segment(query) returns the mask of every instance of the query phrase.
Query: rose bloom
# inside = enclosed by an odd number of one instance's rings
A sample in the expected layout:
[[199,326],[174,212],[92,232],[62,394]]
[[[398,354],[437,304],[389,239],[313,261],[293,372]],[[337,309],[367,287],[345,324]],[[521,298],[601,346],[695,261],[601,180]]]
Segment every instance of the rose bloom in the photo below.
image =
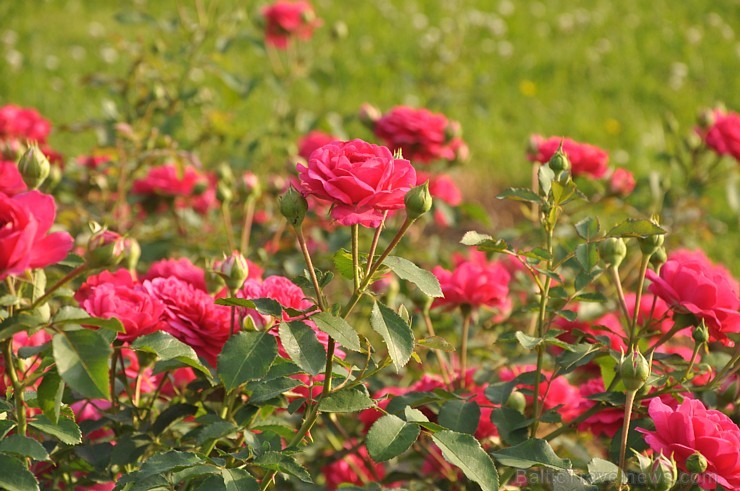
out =
[[462,194],[456,183],[449,175],[443,174],[434,175],[423,172],[417,172],[417,179],[416,186],[420,185],[429,180],[429,190],[432,197],[440,200],[452,206],[459,206],[462,202]]
[[321,21],[316,16],[312,6],[308,1],[301,0],[295,1],[280,0],[262,9],[262,14],[266,23],[265,28],[266,43],[279,49],[286,49],[290,41],[295,37],[305,41],[313,36],[313,30],[321,25]]
[[[544,410],[549,410],[558,407],[557,411],[561,416],[563,421],[568,422],[580,414],[579,405],[581,398],[579,389],[570,384],[568,380],[562,376],[552,379],[552,372],[544,370],[541,372],[540,387],[540,393],[542,394],[539,398]],[[534,372],[537,368],[533,365],[524,365],[511,368],[506,367],[502,368],[499,374],[501,381],[507,382],[512,380],[521,373]],[[518,384],[517,389],[525,388],[534,393],[534,386],[530,385]],[[528,405],[533,404],[533,396],[525,393],[525,397]]]
[[612,194],[623,197],[629,196],[633,191],[636,185],[636,182],[633,174],[628,170],[624,168],[618,168],[614,170],[609,178],[609,190]]
[[452,123],[442,114],[432,112],[426,109],[416,109],[404,106],[396,106],[375,122],[374,127],[375,136],[384,142],[392,150],[402,149],[403,157],[415,162],[426,163],[436,160],[454,161],[467,152],[464,142],[455,133],[459,132],[459,125]]
[[202,173],[190,164],[181,168],[172,163],[151,168],[145,177],[135,180],[132,187],[133,194],[154,198],[159,197],[170,198],[174,200],[174,207],[179,208],[190,207],[202,214],[216,206],[215,185],[215,176]]
[[151,265],[148,271],[142,278],[142,280],[151,280],[155,278],[160,278],[175,277],[185,282],[202,291],[207,291],[204,270],[195,265],[187,258],[183,258],[176,259],[165,259],[157,261]]
[[738,283],[724,267],[715,265],[700,251],[693,252],[682,250],[669,255],[667,262],[661,267],[659,275],[648,269],[647,276],[652,283],[649,288],[650,292],[661,298],[677,313],[690,313],[704,321],[709,330],[711,341],[719,341],[728,346],[734,345],[726,334],[740,332],[740,298],[738,298]]
[[58,232],[48,233],[55,219],[56,213],[56,205],[53,197],[34,190],[12,196],[0,192],[0,281],[10,275],[20,274],[28,269],[43,268],[63,260],[72,247],[73,238],[67,232]]
[[571,172],[573,176],[585,176],[593,178],[603,178],[607,172],[608,155],[606,151],[590,144],[580,143],[568,138],[552,137],[546,139],[539,135],[533,135],[531,138],[531,144],[534,150],[528,155],[529,160],[539,162],[543,164],[548,162],[557,150],[562,142],[563,150],[571,163]]
[[51,130],[51,124],[45,119],[34,109],[21,107],[13,105],[7,105],[0,108],[0,140],[6,140],[13,139],[34,141],[40,143],[45,143]]
[[[385,475],[385,469],[383,464],[373,462],[368,453],[367,448],[363,445],[352,453],[347,454],[339,460],[336,460],[322,468],[322,472],[326,480],[326,488],[332,491],[337,489],[340,484],[346,483],[362,486],[369,483],[374,483],[382,480]],[[350,449],[356,442],[350,441],[345,443],[345,448]],[[367,463],[371,463],[373,468],[368,468]]]
[[707,459],[707,470],[697,476],[697,482],[702,489],[714,489],[720,484],[725,490],[740,489],[740,429],[729,417],[717,410],[708,410],[700,400],[686,399],[674,409],[655,398],[649,404],[649,415],[655,424],[655,431],[638,428],[641,433],[645,434],[645,440],[656,453],[661,452],[666,456],[674,458],[679,469],[685,472],[689,472],[686,466],[686,459],[697,451]]
[[151,295],[156,298],[164,304],[165,330],[179,340],[192,347],[198,354],[215,367],[217,362],[217,358],[231,334],[230,311],[228,307],[215,304],[213,297],[189,284],[175,277],[149,279],[143,282],[143,288]]
[[298,146],[298,155],[308,161],[312,153],[317,149],[327,144],[339,140],[332,135],[319,131],[311,131],[300,139]]
[[0,193],[4,193],[8,196],[13,196],[26,191],[27,187],[17,167],[16,163],[8,161],[0,161]]
[[299,191],[305,196],[311,195],[334,204],[330,216],[343,225],[353,225],[358,224],[368,227],[376,227],[380,225],[385,212],[404,208],[404,196],[416,182],[416,173],[409,160],[395,159],[388,148],[376,145],[357,139],[345,142],[337,141],[323,146],[312,153],[307,166],[297,165],[300,183]]
[[[613,437],[622,429],[624,420],[624,410],[621,408],[608,406],[587,418],[578,425],[578,430],[582,432],[588,432],[597,436],[601,435],[609,437]],[[581,399],[578,406],[578,413],[581,414],[591,409],[597,403],[587,398],[589,396],[605,392],[603,380],[599,377],[592,377],[580,385],[579,391]]]
[[439,280],[444,297],[435,299],[432,307],[439,307],[454,308],[459,306],[466,305],[476,308],[481,307],[497,311],[497,319],[503,319],[511,311],[511,300],[509,296],[509,283],[511,276],[504,266],[497,261],[488,262],[484,255],[471,252],[471,259],[457,258],[455,267],[453,271],[449,271],[439,266],[433,267],[432,272]]
[[81,307],[91,316],[105,319],[116,318],[123,324],[125,331],[118,333],[118,339],[125,342],[131,342],[138,337],[160,330],[164,325],[163,319],[164,305],[158,300],[149,295],[150,294],[139,285],[131,286],[120,286],[110,283],[104,283],[92,289],[91,294],[81,303]]
[[706,130],[699,131],[707,146],[720,155],[731,155],[735,160],[740,161],[740,114],[733,112],[729,112],[717,110],[713,114],[714,120],[713,124]]

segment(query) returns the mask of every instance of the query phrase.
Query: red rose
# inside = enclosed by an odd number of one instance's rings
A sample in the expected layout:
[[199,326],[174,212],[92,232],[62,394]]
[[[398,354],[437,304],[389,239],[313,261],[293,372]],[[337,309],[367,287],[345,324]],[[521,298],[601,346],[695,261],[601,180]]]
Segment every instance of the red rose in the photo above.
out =
[[56,207],[53,197],[36,191],[31,191],[11,196],[0,192],[0,280],[12,274],[19,274],[28,269],[42,268],[58,262],[65,258],[73,244],[72,236],[65,232],[48,233],[55,219]]
[[89,276],[76,292],[74,296],[75,300],[81,305],[85,300],[91,296],[94,289],[99,286],[105,284],[109,284],[115,286],[133,287],[137,283],[128,270],[124,269],[120,269],[112,273],[109,271],[103,271],[96,275]]
[[417,172],[417,186],[429,180],[429,190],[432,197],[436,198],[452,206],[459,206],[462,202],[462,193],[454,181],[449,175],[443,174],[433,175],[421,172]]
[[532,135],[532,144],[534,151],[528,155],[529,160],[543,163],[547,163],[559,147],[562,141],[563,149],[571,163],[571,172],[573,176],[586,176],[594,178],[602,178],[607,172],[608,153],[607,152],[593,145],[577,142],[571,139],[558,137],[552,137],[545,139],[539,135]]
[[164,304],[164,315],[166,323],[164,329],[176,338],[192,347],[198,354],[215,367],[217,362],[217,358],[231,334],[230,311],[228,307],[216,305],[213,298],[205,292],[175,277],[169,277],[143,281],[143,288],[151,295],[156,298]]
[[315,150],[327,144],[338,140],[338,138],[326,133],[319,131],[312,131],[300,139],[298,146],[298,155],[305,159],[307,161]]
[[426,109],[415,109],[404,106],[396,106],[374,123],[374,132],[377,137],[385,142],[387,146],[394,150],[401,149],[403,153],[403,157],[415,162],[426,163],[436,160],[442,160],[453,161],[467,152],[465,145],[459,137],[455,135],[459,130],[459,125],[450,122],[443,114],[432,112]]
[[300,0],[294,2],[281,0],[262,9],[262,14],[266,23],[266,43],[280,49],[286,49],[293,36],[303,40],[310,39],[315,28],[321,25],[321,20],[317,19],[312,6],[308,1]]
[[711,341],[719,341],[729,346],[734,345],[726,334],[740,332],[740,298],[738,298],[738,284],[725,268],[712,264],[702,252],[679,251],[670,255],[667,262],[661,267],[659,276],[649,269],[646,276],[653,282],[648,289],[654,294],[662,299],[677,313],[690,313],[703,320],[708,327]]
[[331,216],[344,226],[358,224],[368,227],[376,227],[380,225],[385,211],[400,209],[404,207],[404,196],[416,182],[416,173],[409,160],[395,159],[388,148],[371,144],[361,140],[353,140],[346,142],[334,142],[323,146],[312,153],[307,166],[297,165],[300,182],[300,190],[304,196],[313,195],[320,199],[333,203]]
[[216,176],[203,174],[191,165],[187,165],[183,168],[179,168],[173,164],[168,164],[151,168],[145,177],[134,181],[132,188],[132,193],[152,198],[161,197],[173,199],[175,208],[190,207],[203,215],[216,205],[215,184]]
[[[326,488],[329,490],[337,490],[340,484],[347,483],[362,486],[366,484],[379,482],[385,475],[385,470],[384,465],[380,463],[376,463],[370,458],[366,447],[363,445],[351,452],[345,455],[340,459],[333,462],[323,467],[322,471],[326,480]],[[351,449],[357,443],[354,441],[349,441],[345,443],[345,449]]]
[[618,168],[614,170],[609,179],[609,190],[612,194],[623,197],[630,195],[636,186],[636,182],[633,174],[629,170],[622,168]]
[[175,277],[189,284],[202,291],[207,291],[204,270],[195,265],[187,258],[181,258],[179,259],[165,259],[157,261],[151,265],[148,271],[142,278],[142,280],[152,280],[155,278],[160,278]]
[[686,466],[686,460],[697,451],[708,461],[706,471],[697,475],[697,482],[702,489],[715,489],[719,484],[725,489],[740,489],[740,428],[726,415],[716,410],[707,410],[700,400],[686,399],[674,409],[663,403],[658,397],[650,401],[649,414],[655,425],[654,431],[637,428],[645,435],[645,440],[656,453],[661,452],[667,457],[673,457],[678,467],[685,472],[689,472]]
[[18,169],[18,167],[14,162],[6,161],[0,161],[0,193],[3,193],[9,196],[13,196],[27,190],[27,187]]
[[714,123],[705,131],[700,131],[707,146],[711,148],[720,155],[730,155],[738,161],[740,161],[740,114],[733,112],[726,112],[718,110],[713,113]]
[[0,140],[6,140],[15,139],[24,141],[27,140],[34,141],[40,144],[45,143],[48,136],[51,130],[51,124],[39,114],[36,110],[12,105],[7,105],[0,108]]
[[[553,375],[551,371],[543,370],[541,379],[540,390],[541,396],[538,397],[544,410],[549,410],[558,407],[557,411],[561,416],[563,421],[567,422],[579,415],[579,404],[581,400],[579,389],[570,384],[565,377],[560,377],[552,378]],[[500,372],[500,379],[503,381],[510,381],[520,374],[528,372],[534,372],[537,368],[533,365],[524,365],[522,366],[516,366],[511,369],[505,366]],[[528,405],[531,405],[533,401],[532,393],[534,392],[534,387],[529,385],[519,384],[516,389],[528,389],[525,397]]]

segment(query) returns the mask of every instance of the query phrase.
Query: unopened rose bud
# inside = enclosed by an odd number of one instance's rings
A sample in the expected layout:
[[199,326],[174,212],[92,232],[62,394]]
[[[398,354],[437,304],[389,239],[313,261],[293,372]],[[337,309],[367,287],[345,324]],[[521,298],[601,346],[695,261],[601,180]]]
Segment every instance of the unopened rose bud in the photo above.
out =
[[518,412],[523,414],[526,408],[526,397],[521,392],[517,391],[512,391],[512,392],[507,400],[505,405],[510,408],[515,410]]
[[627,252],[626,244],[622,238],[613,238],[608,238],[601,242],[599,246],[599,253],[608,268],[613,267],[617,269],[626,256]]
[[667,255],[666,251],[664,247],[659,247],[650,257],[650,264],[655,271],[659,270],[662,265],[667,261]]
[[708,464],[707,460],[701,453],[697,451],[688,457],[685,462],[686,469],[690,472],[696,474],[700,474],[706,471]]
[[420,185],[410,189],[405,195],[404,200],[408,219],[414,220],[426,213],[431,209],[433,202],[429,189],[429,180]]
[[462,128],[459,122],[455,121],[450,121],[445,128],[445,141],[449,142],[456,138],[460,138],[462,135]]
[[234,197],[234,193],[229,185],[223,182],[219,182],[216,188],[216,196],[218,200],[222,203],[228,203],[232,201]]
[[656,251],[662,247],[664,242],[664,237],[663,233],[658,235],[653,235],[645,237],[639,237],[637,240],[641,251],[643,255],[648,256],[652,256]]
[[692,337],[697,344],[706,343],[709,339],[709,332],[707,327],[703,319],[702,319],[698,325],[694,326],[692,333]]
[[548,163],[549,167],[554,173],[557,179],[561,173],[570,171],[571,167],[571,164],[566,154],[562,149],[562,144],[554,154],[553,154]]
[[41,150],[35,145],[31,145],[22,156],[18,164],[18,168],[28,188],[37,190],[49,175],[51,167],[47,158]]
[[110,267],[119,263],[125,256],[125,238],[118,233],[103,229],[93,234],[88,243],[88,249],[85,255],[85,259],[87,266],[91,268]]
[[218,168],[216,172],[219,182],[224,182],[230,185],[234,183],[235,180],[233,172],[230,166],[226,163],[222,163]]
[[248,263],[242,254],[237,251],[233,251],[227,258],[226,256],[221,263],[216,265],[215,271],[224,281],[231,292],[235,292],[241,288],[248,276]]
[[674,487],[678,479],[678,470],[674,460],[667,458],[661,454],[652,464],[647,474],[648,485],[652,491],[668,491]]
[[281,213],[293,227],[299,226],[303,221],[308,209],[308,203],[304,196],[303,196],[292,187],[281,198],[279,204]]
[[259,198],[262,192],[261,184],[259,179],[254,173],[247,171],[242,176],[241,182],[244,193],[247,197]]
[[358,113],[358,117],[362,124],[371,129],[373,129],[377,121],[381,119],[382,115],[381,111],[377,108],[368,103],[362,104]]
[[639,390],[644,385],[648,378],[650,373],[650,367],[647,361],[642,354],[637,351],[633,351],[622,360],[619,370],[625,388],[630,392]]

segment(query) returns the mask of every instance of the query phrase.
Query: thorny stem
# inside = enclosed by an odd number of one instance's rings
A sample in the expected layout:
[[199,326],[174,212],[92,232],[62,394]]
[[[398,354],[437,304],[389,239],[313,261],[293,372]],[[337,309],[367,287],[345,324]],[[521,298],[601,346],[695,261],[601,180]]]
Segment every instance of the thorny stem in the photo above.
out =
[[353,281],[355,290],[359,289],[360,285],[359,255],[359,225],[356,224],[351,226],[351,244],[353,267]]
[[13,389],[13,401],[14,399],[18,431],[20,435],[25,436],[27,431],[27,425],[24,398],[24,388],[18,377],[16,362],[17,358],[13,354],[12,337],[2,343],[3,355],[5,359],[5,370],[11,382]]
[[625,465],[625,458],[627,442],[632,411],[632,407],[634,403],[635,397],[637,391],[633,390],[627,392],[626,399],[624,417],[624,424],[622,430],[620,446],[619,462],[616,481],[619,491],[623,489],[622,479],[623,469]]
[[[534,406],[534,419],[531,431],[532,438],[536,437],[542,406],[539,399],[541,378],[544,361],[544,343],[539,343],[536,348],[537,350],[537,361],[535,377],[533,402]],[[547,306],[552,278],[547,274],[540,295],[540,299],[537,323],[537,338],[544,338],[544,330],[546,318]],[[552,266],[552,254],[553,248],[552,244],[553,238],[553,231],[552,227],[547,227],[546,249],[548,253],[548,258],[546,264],[546,270],[549,271]]]
[[365,277],[369,276],[370,271],[377,246],[389,211],[385,211],[382,220],[380,224],[376,229],[368,255],[365,272]]
[[[627,306],[625,297],[618,271],[618,268],[615,266],[610,266],[608,269],[611,276],[613,282],[617,291],[619,302],[619,306],[627,324],[629,326],[631,322],[629,312]],[[632,336],[630,334],[630,342]]]
[[319,284],[313,265],[313,264],[301,226],[294,227],[294,228],[299,244],[302,253],[316,294],[317,300],[317,304],[322,311],[326,310],[323,300],[323,296]]
[[29,308],[29,310],[33,310],[36,307],[44,302],[59,288],[68,282],[72,280],[78,276],[87,269],[87,264],[83,264],[76,267],[59,280],[51,287],[41,296],[33,302]]

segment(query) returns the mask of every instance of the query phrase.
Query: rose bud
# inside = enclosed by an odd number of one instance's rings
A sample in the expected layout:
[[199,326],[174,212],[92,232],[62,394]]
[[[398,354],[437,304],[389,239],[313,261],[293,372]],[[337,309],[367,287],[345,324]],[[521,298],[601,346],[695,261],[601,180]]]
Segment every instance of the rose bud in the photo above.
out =
[[362,104],[358,113],[358,117],[362,124],[371,129],[375,128],[374,127],[376,122],[381,119],[382,115],[379,109],[372,105],[368,103]]
[[116,265],[123,259],[126,250],[126,246],[124,237],[115,232],[104,229],[101,229],[93,234],[88,243],[87,251],[85,255],[85,259],[87,266],[91,268],[110,267]]
[[226,182],[220,181],[216,188],[216,196],[218,200],[222,203],[228,203],[233,200],[234,194],[231,188]]
[[707,326],[702,318],[698,325],[694,326],[692,333],[692,337],[697,344],[706,343],[709,338],[709,332]]
[[571,168],[571,164],[567,156],[562,149],[562,141],[561,144],[557,151],[553,154],[548,163],[551,169],[555,174],[556,179],[564,172],[568,172]]
[[647,380],[650,373],[650,367],[647,361],[642,354],[637,351],[633,351],[622,360],[619,367],[619,371],[624,385],[628,391],[633,392],[641,389]]
[[248,276],[248,263],[242,254],[237,251],[233,251],[228,257],[225,256],[223,261],[215,265],[215,271],[225,282],[231,292],[235,292],[241,288]]
[[688,457],[685,462],[686,469],[690,472],[696,474],[700,474],[706,471],[708,464],[707,460],[701,453],[697,451]]
[[280,199],[279,204],[281,213],[293,227],[299,226],[304,220],[308,208],[308,204],[306,198],[291,187]]
[[666,251],[664,247],[659,247],[650,257],[650,264],[657,272],[663,264],[667,261],[667,255]]
[[429,189],[429,181],[423,182],[423,184],[410,189],[405,195],[404,200],[407,217],[411,220],[415,220],[430,210],[432,206],[433,202]]
[[254,173],[248,171],[243,174],[241,181],[241,189],[247,197],[259,198],[262,192],[260,180]]
[[38,189],[50,174],[50,164],[47,158],[39,148],[35,145],[31,145],[22,156],[18,164],[18,168],[27,186],[31,189]]
[[510,395],[506,402],[506,406],[517,411],[518,412],[523,414],[526,408],[526,400],[525,395],[518,391],[513,391]]
[[649,488],[655,491],[669,491],[676,484],[678,477],[678,472],[675,461],[671,458],[670,460],[661,453],[648,470],[647,477]]
[[627,252],[626,244],[622,238],[613,238],[608,238],[601,242],[599,246],[599,253],[608,268],[613,267],[617,269],[626,256]]
[[654,254],[657,250],[661,248],[664,242],[664,237],[663,233],[658,235],[653,235],[645,237],[640,237],[637,239],[641,252],[646,256],[650,256]]

